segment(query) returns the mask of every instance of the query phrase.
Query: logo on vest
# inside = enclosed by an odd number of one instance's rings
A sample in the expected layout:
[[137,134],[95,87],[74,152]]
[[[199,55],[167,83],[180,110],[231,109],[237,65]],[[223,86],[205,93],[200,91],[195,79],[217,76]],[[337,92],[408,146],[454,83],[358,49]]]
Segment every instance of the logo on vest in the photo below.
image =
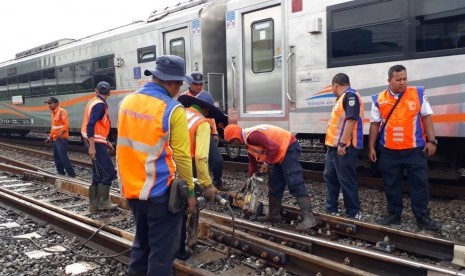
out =
[[412,111],[416,109],[416,102],[414,101],[410,101],[408,102],[409,108],[409,110],[413,110]]

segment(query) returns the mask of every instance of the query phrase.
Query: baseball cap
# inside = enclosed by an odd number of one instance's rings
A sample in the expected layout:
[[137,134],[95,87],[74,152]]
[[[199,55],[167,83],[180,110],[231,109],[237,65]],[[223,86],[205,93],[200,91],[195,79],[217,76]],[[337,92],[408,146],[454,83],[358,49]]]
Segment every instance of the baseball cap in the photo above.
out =
[[193,71],[190,76],[191,76],[191,79],[193,83],[202,84],[203,84],[203,74],[197,71]]
[[59,100],[57,98],[53,97],[49,97],[46,102],[45,100],[44,103],[59,103]]
[[184,81],[189,82],[189,77],[185,75],[185,60],[179,56],[171,55],[164,55],[157,58],[155,63],[156,65],[154,70],[145,70],[144,73],[145,76],[149,76],[152,75],[161,80],[166,81]]
[[109,83],[104,81],[102,81],[97,84],[97,87],[96,87],[100,94],[105,95],[107,95],[110,91],[111,89]]

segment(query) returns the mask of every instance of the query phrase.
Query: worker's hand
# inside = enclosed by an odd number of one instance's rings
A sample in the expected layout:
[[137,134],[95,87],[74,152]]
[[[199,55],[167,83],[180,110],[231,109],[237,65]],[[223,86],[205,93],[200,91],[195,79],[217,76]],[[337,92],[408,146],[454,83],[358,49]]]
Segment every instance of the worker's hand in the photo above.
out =
[[269,166],[268,164],[264,162],[261,167],[259,171],[259,173],[267,173],[269,170]]
[[212,134],[213,141],[218,145],[219,141],[219,139],[218,134]]
[[369,151],[368,158],[369,156],[370,161],[375,162],[377,161],[377,154],[375,149],[374,148],[370,148]]
[[49,137],[44,141],[44,145],[45,143],[46,145],[51,143],[52,142],[51,137]]
[[426,157],[430,157],[434,155],[436,151],[437,147],[435,144],[431,143],[426,143],[424,148],[424,152]]
[[210,186],[204,189],[204,191],[203,196],[209,201],[213,201],[215,200],[215,196],[218,194],[218,190],[212,185],[210,185]]
[[88,154],[91,160],[94,160],[96,153],[95,145],[94,147],[90,146],[88,152]]
[[115,151],[114,147],[112,143],[108,141],[107,144],[107,148],[110,153],[113,153]]
[[190,214],[194,214],[196,211],[196,199],[193,197],[189,197],[187,200],[187,213]]

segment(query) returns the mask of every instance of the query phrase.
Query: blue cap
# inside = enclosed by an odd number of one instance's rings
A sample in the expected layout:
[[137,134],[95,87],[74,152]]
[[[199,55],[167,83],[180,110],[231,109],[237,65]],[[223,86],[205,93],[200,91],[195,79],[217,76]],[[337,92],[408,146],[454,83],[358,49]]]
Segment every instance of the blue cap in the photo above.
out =
[[105,95],[107,95],[110,91],[111,89],[109,83],[104,81],[100,81],[97,85],[97,87],[96,87],[100,94]]
[[49,97],[44,103],[59,103],[59,100],[57,98],[53,97]]
[[199,93],[196,97],[185,94],[179,96],[177,100],[186,107],[196,104],[202,107],[209,107],[209,113],[207,117],[214,118],[216,122],[220,122],[227,123],[227,115],[220,111],[220,109],[215,106],[213,98],[209,92],[204,90]]
[[193,83],[197,83],[198,84],[203,83],[203,74],[197,71],[193,71],[190,76],[191,76],[191,79]]
[[152,75],[161,80],[166,81],[184,81],[189,82],[189,77],[185,75],[185,60],[179,56],[171,55],[165,55],[163,56],[159,56],[156,60],[156,65],[155,70],[145,70],[144,73],[145,76],[149,76]]

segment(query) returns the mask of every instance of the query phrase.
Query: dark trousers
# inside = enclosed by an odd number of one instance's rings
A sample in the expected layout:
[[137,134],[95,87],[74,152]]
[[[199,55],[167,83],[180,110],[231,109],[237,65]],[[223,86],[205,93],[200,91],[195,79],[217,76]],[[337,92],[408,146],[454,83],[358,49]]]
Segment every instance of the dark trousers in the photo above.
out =
[[129,269],[129,273],[144,273],[147,275],[166,276],[173,275],[173,271],[172,267],[179,244],[180,229],[183,212],[177,214],[173,214],[167,210],[168,200],[168,196],[160,198],[150,198],[146,201],[132,199],[127,201],[133,213],[136,223],[136,231],[131,253],[131,259]]
[[52,143],[53,149],[53,155],[56,168],[58,172],[59,173],[64,175],[66,170],[69,176],[75,176],[75,172],[72,166],[67,153],[67,148],[68,140],[66,139],[58,138]]
[[351,146],[346,148],[346,153],[343,157],[338,155],[336,147],[329,147],[325,157],[324,177],[327,188],[326,210],[330,213],[338,212],[338,200],[340,188],[342,190],[344,201],[344,205],[346,209],[346,213],[349,217],[353,217],[360,211],[360,207],[358,191],[358,187],[356,171],[356,166],[358,154],[358,150]]
[[113,180],[116,179],[116,172],[114,166],[107,148],[106,144],[100,143],[95,143],[96,153],[95,158],[93,161],[93,168],[92,185],[96,185],[100,184],[107,185],[111,185]]
[[269,177],[269,195],[281,199],[287,184],[290,194],[297,198],[302,197],[309,197],[308,190],[305,184],[302,172],[302,168],[299,161],[301,150],[300,144],[296,141],[289,146],[284,159],[280,164],[273,164]]
[[213,176],[212,180],[215,187],[221,187],[222,185],[223,166],[223,162],[224,162],[218,147],[213,138],[213,135],[211,135],[209,151],[208,164]]
[[427,209],[429,198],[429,187],[427,175],[427,161],[422,148],[416,148],[405,150],[390,150],[380,146],[380,158],[379,167],[385,186],[385,192],[388,204],[388,213],[401,215],[403,209],[402,188],[402,183],[405,169],[406,170],[409,183],[409,189],[412,211],[415,217],[422,217],[428,213]]

